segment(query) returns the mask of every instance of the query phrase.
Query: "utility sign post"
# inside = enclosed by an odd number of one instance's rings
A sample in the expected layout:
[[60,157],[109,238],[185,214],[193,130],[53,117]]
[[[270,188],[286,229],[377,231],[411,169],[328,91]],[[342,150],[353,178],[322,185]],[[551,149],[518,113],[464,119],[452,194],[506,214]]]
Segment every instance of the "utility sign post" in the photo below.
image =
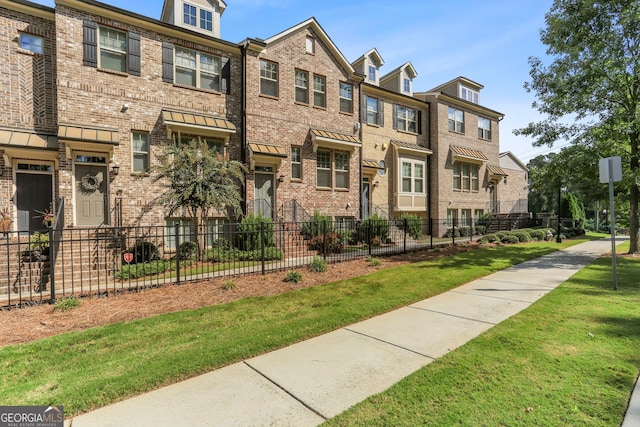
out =
[[599,169],[600,183],[608,183],[609,185],[610,208],[611,220],[610,225],[612,245],[612,257],[613,279],[613,289],[617,290],[616,252],[615,245],[615,221],[614,198],[614,190],[613,183],[622,180],[622,165],[620,156],[604,158],[599,160]]

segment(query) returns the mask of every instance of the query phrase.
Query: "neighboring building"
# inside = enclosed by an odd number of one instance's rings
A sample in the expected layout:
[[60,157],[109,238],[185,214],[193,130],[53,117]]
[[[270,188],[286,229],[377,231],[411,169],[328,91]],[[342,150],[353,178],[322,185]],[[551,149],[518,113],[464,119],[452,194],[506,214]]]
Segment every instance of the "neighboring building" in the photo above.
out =
[[358,91],[361,80],[315,19],[311,18],[260,43],[254,40],[247,41],[246,72],[246,129],[247,157],[250,168],[246,188],[249,211],[287,220],[298,219],[294,214],[303,209],[309,214],[318,211],[338,219],[351,220],[359,216],[360,162],[361,164],[358,107],[360,101]]
[[503,177],[502,188],[499,201],[499,212],[505,214],[528,214],[528,202],[529,170],[514,154],[509,151],[500,153],[499,158],[499,165],[506,175]]
[[425,124],[428,114],[428,104],[414,97],[412,92],[413,80],[417,75],[412,65],[408,62],[380,78],[380,67],[385,63],[376,49],[372,49],[353,62],[354,69],[366,77],[362,87],[361,113],[363,149],[362,210],[363,218],[375,213],[384,216],[398,216],[406,212],[425,218],[429,217],[428,201],[427,160],[430,154],[428,133]]
[[458,77],[427,92],[418,93],[414,95],[429,102],[431,106],[431,137],[433,154],[430,175],[430,188],[433,194],[431,202],[432,211],[431,216],[436,219],[434,235],[442,235],[454,222],[461,226],[469,226],[487,212],[497,213],[499,196],[503,183],[503,178],[506,174],[499,165],[499,122],[505,115],[481,105],[480,96],[482,85],[464,77]]

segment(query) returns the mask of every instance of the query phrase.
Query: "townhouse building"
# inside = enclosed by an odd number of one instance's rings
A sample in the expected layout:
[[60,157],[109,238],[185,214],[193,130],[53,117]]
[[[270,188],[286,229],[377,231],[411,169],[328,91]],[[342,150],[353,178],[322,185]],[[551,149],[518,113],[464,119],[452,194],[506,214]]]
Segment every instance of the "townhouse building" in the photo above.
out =
[[[396,217],[404,213],[441,220],[432,234],[443,235],[454,219],[465,225],[485,214],[521,209],[526,198],[526,168],[511,154],[499,155],[499,123],[504,115],[480,104],[482,85],[462,76],[426,92],[413,91],[417,72],[409,61],[383,75],[383,57],[374,48],[350,64],[314,17],[264,40],[249,38],[237,44],[220,39],[221,18],[227,6],[222,0],[165,0],[159,21],[92,0],[57,0],[53,9],[24,0],[0,0],[0,48],[7,56],[0,65],[0,102],[4,111],[0,118],[0,207],[11,210],[14,231],[42,229],[40,214],[64,200],[64,226],[93,227],[104,225],[170,225],[188,220],[169,217],[156,200],[163,189],[148,172],[168,144],[201,139],[227,158],[242,161],[248,169],[243,188],[247,213],[260,213],[279,220],[300,220],[298,213],[319,211],[343,222],[377,214]],[[221,211],[210,220],[212,226],[221,226],[225,220]]]
[[503,180],[501,188],[502,192],[499,198],[499,214],[528,214],[528,202],[529,170],[511,151],[499,153],[499,165],[504,172]]

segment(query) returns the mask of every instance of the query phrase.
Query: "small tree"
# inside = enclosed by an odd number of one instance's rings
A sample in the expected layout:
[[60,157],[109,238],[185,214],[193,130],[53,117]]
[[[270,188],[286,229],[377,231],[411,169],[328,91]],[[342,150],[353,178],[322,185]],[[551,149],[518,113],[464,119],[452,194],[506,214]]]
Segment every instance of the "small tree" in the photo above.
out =
[[224,213],[227,217],[235,216],[240,212],[242,196],[241,188],[246,170],[243,164],[237,161],[224,159],[214,148],[209,147],[206,142],[199,138],[186,143],[174,141],[167,145],[157,164],[154,168],[153,182],[161,182],[165,191],[158,199],[161,204],[166,207],[169,215],[173,215],[177,212],[183,212],[193,220],[197,231],[198,254],[203,255],[205,248],[203,240],[206,235],[206,222],[214,210]]

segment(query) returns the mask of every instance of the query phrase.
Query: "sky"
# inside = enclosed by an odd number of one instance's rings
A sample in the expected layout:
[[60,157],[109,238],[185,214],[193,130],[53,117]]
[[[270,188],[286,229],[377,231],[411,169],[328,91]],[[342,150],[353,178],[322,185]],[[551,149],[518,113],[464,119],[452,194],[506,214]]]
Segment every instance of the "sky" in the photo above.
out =
[[[514,135],[512,131],[542,118],[531,105],[535,98],[533,94],[526,92],[523,86],[530,78],[529,56],[541,57],[546,65],[550,62],[545,53],[546,48],[540,41],[539,33],[544,26],[544,18],[554,0],[456,0],[405,0],[396,7],[387,0],[323,0],[225,0],[227,7],[221,19],[221,39],[237,43],[248,37],[266,39],[312,17],[316,19],[348,61],[352,62],[375,46],[385,62],[380,74],[386,74],[409,60],[419,75],[414,81],[414,92],[426,91],[461,75],[483,85],[479,104],[505,114],[500,124],[500,152],[511,151],[525,164],[537,155],[557,151],[563,146],[534,148],[530,139]],[[163,0],[105,0],[104,3],[159,20]],[[54,0],[31,0],[53,8]]]

